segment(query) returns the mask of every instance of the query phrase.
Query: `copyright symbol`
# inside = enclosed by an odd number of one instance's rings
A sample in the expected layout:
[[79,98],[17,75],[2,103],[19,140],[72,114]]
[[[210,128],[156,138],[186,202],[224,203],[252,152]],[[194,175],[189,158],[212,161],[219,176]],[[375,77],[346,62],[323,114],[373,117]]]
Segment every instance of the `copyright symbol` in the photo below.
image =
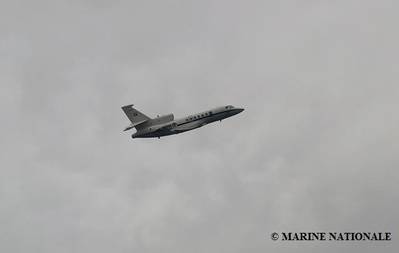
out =
[[278,240],[279,236],[278,233],[274,232],[271,234],[271,239],[274,241]]

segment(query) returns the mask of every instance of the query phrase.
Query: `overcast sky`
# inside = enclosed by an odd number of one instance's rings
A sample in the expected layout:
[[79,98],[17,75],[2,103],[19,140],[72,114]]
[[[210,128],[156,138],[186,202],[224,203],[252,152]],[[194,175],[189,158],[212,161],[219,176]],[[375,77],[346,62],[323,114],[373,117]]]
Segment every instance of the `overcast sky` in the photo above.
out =
[[[28,1],[0,0],[0,110],[1,114],[0,149],[0,252],[15,253],[130,252],[399,252],[399,157],[399,32],[398,1],[353,0],[200,1],[49,0]],[[229,104],[246,108],[244,112],[232,118],[183,134],[157,139],[130,139],[131,133],[121,131],[130,123],[119,107],[132,103],[150,117],[173,112],[177,118],[217,106]],[[392,242],[274,242],[269,237],[274,232],[324,231],[359,231],[392,232]]]

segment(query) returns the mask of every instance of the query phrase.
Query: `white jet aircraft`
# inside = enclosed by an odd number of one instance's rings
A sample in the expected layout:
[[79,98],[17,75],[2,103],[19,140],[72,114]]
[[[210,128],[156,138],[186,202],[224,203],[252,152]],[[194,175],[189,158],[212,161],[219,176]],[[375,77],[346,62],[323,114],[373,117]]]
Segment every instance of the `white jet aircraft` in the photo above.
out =
[[132,123],[123,130],[126,131],[136,127],[137,132],[132,135],[132,138],[150,138],[155,137],[159,138],[163,136],[171,135],[181,133],[201,127],[212,122],[219,121],[237,114],[245,110],[242,108],[237,108],[230,105],[218,107],[213,109],[191,115],[180,119],[174,120],[174,114],[169,114],[152,118],[152,119],[134,108],[133,105],[127,105],[122,107],[122,109]]

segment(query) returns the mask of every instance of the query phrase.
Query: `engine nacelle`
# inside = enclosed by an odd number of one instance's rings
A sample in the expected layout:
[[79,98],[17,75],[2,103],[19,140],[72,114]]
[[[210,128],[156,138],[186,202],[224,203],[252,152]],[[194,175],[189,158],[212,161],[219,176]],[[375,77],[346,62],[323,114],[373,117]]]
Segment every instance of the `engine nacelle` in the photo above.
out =
[[165,115],[159,116],[153,119],[151,119],[151,124],[153,125],[157,125],[162,124],[173,121],[174,119],[174,115],[172,114],[169,114]]

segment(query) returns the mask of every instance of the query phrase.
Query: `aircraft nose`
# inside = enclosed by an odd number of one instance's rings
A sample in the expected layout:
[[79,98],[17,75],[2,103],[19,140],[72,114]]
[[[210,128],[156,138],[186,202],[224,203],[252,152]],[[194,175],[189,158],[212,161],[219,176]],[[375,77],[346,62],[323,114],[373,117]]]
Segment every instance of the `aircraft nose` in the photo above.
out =
[[244,112],[244,108],[235,108],[236,114],[241,113],[243,110]]

